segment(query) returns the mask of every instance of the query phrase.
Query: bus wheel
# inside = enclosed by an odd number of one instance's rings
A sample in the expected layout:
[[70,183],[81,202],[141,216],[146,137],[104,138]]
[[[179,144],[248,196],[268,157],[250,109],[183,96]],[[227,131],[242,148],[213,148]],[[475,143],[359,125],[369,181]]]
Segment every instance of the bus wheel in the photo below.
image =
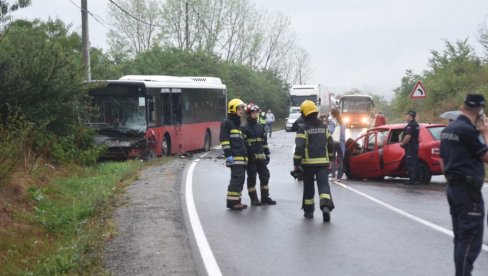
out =
[[206,131],[204,143],[204,148],[202,149],[206,152],[211,150],[211,139],[210,132],[208,131]]
[[170,138],[168,134],[166,134],[163,139],[162,144],[161,152],[161,156],[170,156],[171,154],[171,143]]

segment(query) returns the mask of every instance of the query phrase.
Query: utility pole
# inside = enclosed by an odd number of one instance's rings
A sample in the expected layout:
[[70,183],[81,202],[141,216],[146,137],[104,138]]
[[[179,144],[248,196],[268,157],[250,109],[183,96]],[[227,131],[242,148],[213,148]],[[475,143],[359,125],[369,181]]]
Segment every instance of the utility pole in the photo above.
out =
[[89,32],[88,29],[88,15],[87,0],[81,0],[81,7],[82,29],[82,46],[83,58],[83,62],[86,68],[86,80],[91,80],[91,75],[90,54]]
[[186,2],[185,9],[185,34],[186,48],[188,51],[189,47],[189,4],[190,3]]

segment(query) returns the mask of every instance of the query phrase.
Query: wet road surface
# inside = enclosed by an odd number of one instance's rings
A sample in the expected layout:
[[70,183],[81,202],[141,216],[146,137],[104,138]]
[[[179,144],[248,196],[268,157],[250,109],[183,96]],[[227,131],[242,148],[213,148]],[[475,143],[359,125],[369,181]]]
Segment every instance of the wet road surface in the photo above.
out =
[[[330,223],[323,223],[317,205],[314,220],[305,220],[301,210],[302,184],[291,177],[294,134],[281,131],[273,134],[269,141],[271,153],[270,172],[270,196],[279,203],[275,206],[250,207],[243,211],[229,211],[225,206],[227,186],[230,178],[230,170],[225,168],[223,159],[219,159],[222,150],[213,150],[194,164],[192,182],[192,193],[196,211],[211,252],[216,261],[217,271],[225,275],[418,275],[454,275],[454,265],[452,260],[453,244],[450,236],[451,224],[445,193],[445,184],[442,177],[434,177],[434,184],[414,187],[405,185],[406,179],[387,179],[381,182],[344,180],[330,185],[335,206]],[[485,230],[484,247],[476,262],[473,275],[485,275],[488,270],[488,235]],[[243,193],[243,202],[249,204],[249,197],[245,187]],[[488,193],[486,184],[482,192],[487,199]]]

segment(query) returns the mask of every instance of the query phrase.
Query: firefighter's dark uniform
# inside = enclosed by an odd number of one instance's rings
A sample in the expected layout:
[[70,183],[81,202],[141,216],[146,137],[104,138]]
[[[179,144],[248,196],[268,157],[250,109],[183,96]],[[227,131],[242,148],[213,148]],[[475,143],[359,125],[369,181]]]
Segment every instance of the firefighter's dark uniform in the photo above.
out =
[[261,204],[277,204],[269,196],[269,189],[268,185],[270,176],[270,173],[267,167],[267,163],[270,157],[270,153],[264,128],[264,126],[258,123],[256,119],[254,119],[249,116],[247,119],[247,123],[243,126],[243,131],[246,142],[248,146],[249,154],[247,169],[247,186],[249,195],[251,199],[251,203],[254,205],[258,205],[259,201],[256,189],[256,177],[259,173],[261,198]]
[[291,131],[295,132],[298,131],[299,127],[303,126],[304,122],[304,120],[303,116],[300,116],[300,117],[296,119],[294,123],[292,125]]
[[448,183],[447,188],[447,195],[453,227],[454,237],[454,259],[456,270],[456,275],[470,275],[473,268],[473,264],[481,250],[483,238],[484,210],[484,203],[481,191],[485,175],[484,168],[484,162],[480,159],[488,150],[487,145],[483,142],[479,131],[473,126],[468,117],[461,115],[458,119],[448,125],[441,133],[441,141],[440,152],[444,167],[444,172]]
[[327,208],[330,212],[334,207],[328,181],[329,156],[333,153],[333,142],[331,136],[323,122],[317,118],[317,111],[309,114],[305,114],[304,125],[298,129],[295,141],[295,151],[293,159],[295,168],[299,167],[303,167],[303,196],[302,207],[306,218],[312,218],[315,207],[314,200],[314,195],[315,191],[314,184],[314,178],[316,178],[318,191],[320,200],[320,207],[324,214],[324,222],[331,218],[326,219],[324,208]]
[[419,132],[420,128],[418,123],[415,120],[415,115],[416,115],[414,111],[410,111],[408,113],[413,113],[413,118],[406,126],[403,131],[403,135],[410,134],[411,138],[405,146],[404,144],[407,170],[408,170],[409,182],[410,185],[414,185],[418,183],[419,171],[419,162],[418,158],[419,146]]
[[227,208],[231,208],[241,204],[241,194],[245,180],[245,171],[247,163],[247,159],[248,153],[240,124],[240,117],[235,114],[229,113],[226,119],[222,120],[220,131],[220,141],[226,158],[232,155],[233,159],[232,163],[226,161],[226,166],[231,168],[231,177],[227,194]]

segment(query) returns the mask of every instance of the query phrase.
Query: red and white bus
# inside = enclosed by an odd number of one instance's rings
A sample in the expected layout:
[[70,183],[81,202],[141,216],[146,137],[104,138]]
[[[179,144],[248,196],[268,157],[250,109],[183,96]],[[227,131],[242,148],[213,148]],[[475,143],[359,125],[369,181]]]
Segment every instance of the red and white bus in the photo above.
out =
[[90,90],[96,115],[89,119],[87,124],[97,130],[96,143],[107,145],[108,151],[105,157],[114,158],[144,158],[168,155],[198,150],[208,150],[219,142],[220,124],[222,120],[226,115],[226,103],[227,99],[226,88],[219,78],[209,77],[181,77],[150,75],[129,75],[116,80],[101,81],[97,87]]

